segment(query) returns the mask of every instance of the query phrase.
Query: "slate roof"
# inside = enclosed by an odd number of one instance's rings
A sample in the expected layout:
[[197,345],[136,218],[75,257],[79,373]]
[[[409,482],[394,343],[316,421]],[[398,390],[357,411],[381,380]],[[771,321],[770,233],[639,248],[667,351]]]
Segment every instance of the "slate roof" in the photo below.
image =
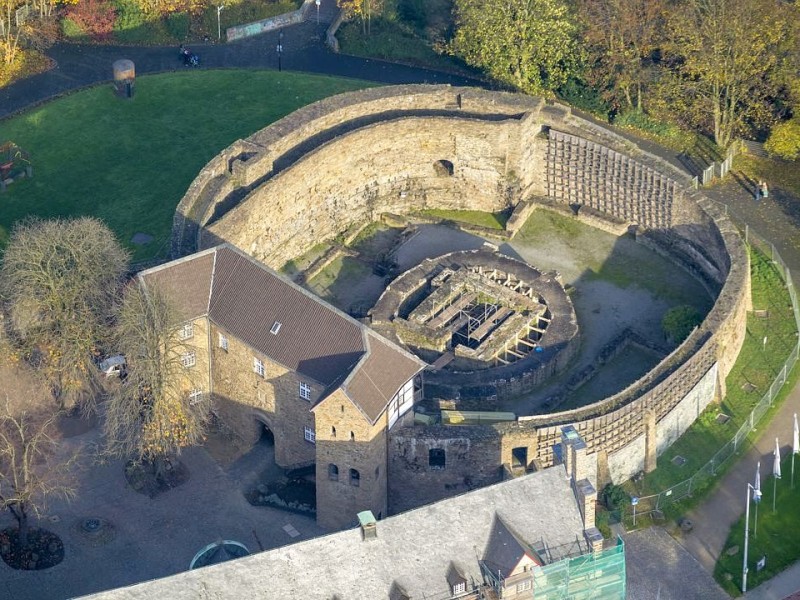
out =
[[503,575],[507,576],[517,567],[525,554],[541,565],[541,562],[522,540],[517,537],[508,527],[501,518],[496,516],[492,528],[491,536],[484,552],[483,558],[487,566],[497,576]]
[[[374,333],[365,326],[232,246],[227,244],[142,272],[139,276],[146,286],[159,286],[177,307],[184,320],[205,316],[230,334],[276,362],[327,388],[343,384],[343,389],[373,424],[400,387],[426,365],[422,361]],[[270,332],[276,322],[281,324],[277,335]]]
[[306,600],[401,598],[404,590],[411,599],[431,598],[449,598],[454,566],[468,582],[483,580],[479,563],[493,536],[496,519],[501,520],[528,544],[544,541],[554,554],[553,560],[562,559],[556,549],[570,547],[575,540],[583,538],[582,519],[563,466],[558,466],[477,490],[378,521],[376,539],[363,540],[359,527],[162,579],[104,592],[92,597],[96,600],[133,600],[159,598],[178,600],[212,597],[218,600],[246,598],[302,598]]

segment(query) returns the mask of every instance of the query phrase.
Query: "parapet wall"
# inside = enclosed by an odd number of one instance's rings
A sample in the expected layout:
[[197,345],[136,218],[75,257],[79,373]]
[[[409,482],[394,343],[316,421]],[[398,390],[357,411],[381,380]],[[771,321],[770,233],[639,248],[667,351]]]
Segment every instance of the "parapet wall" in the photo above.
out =
[[[744,340],[749,288],[749,260],[733,224],[707,198],[689,186],[688,177],[671,164],[645,152],[615,132],[573,114],[571,108],[520,95],[444,86],[395,86],[348,93],[311,104],[225,150],[202,171],[179,206],[173,234],[173,250],[180,254],[227,240],[276,269],[321,242],[337,236],[356,223],[378,219],[384,213],[401,214],[428,208],[496,210],[526,202],[567,203],[579,211],[589,208],[593,219],[607,215],[615,228],[626,221],[642,240],[693,272],[718,299],[700,328],[651,372],[619,394],[577,410],[520,419],[513,424],[466,428],[402,427],[390,433],[389,490],[424,502],[446,492],[429,490],[432,481],[449,481],[448,496],[458,485],[476,485],[501,474],[500,465],[511,465],[512,448],[526,447],[529,465],[552,465],[562,425],[573,424],[608,478],[618,481],[655,465],[656,454],[710,402],[725,394],[724,383]],[[438,442],[457,448],[459,466],[452,474],[429,473],[416,451]],[[474,433],[481,443],[447,442],[470,438]],[[482,475],[464,483],[468,469]],[[526,383],[509,378],[508,389]]]

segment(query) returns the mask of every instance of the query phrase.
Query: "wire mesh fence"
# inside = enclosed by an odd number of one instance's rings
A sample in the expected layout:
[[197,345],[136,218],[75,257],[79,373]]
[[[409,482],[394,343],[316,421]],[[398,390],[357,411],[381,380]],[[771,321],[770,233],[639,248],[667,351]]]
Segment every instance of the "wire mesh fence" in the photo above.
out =
[[[657,511],[663,511],[665,507],[689,496],[694,492],[711,484],[715,479],[721,467],[742,447],[748,435],[758,424],[774,403],[776,397],[786,383],[789,374],[800,356],[800,341],[798,339],[768,389],[749,414],[748,417],[729,441],[715,453],[713,457],[689,478],[656,494],[639,498],[635,514],[643,515]],[[771,259],[785,283],[790,297],[796,326],[800,332],[800,310],[790,271],[773,244],[764,239],[750,228],[745,227],[745,242],[754,246]]]

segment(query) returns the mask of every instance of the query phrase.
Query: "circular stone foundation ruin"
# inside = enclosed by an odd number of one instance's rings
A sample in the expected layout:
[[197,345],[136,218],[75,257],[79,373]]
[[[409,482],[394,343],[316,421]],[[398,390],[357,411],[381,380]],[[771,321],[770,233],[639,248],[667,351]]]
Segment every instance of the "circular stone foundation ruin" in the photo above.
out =
[[[616,480],[655,466],[655,457],[670,445],[707,405],[725,394],[725,381],[744,339],[749,297],[749,261],[739,234],[723,212],[694,187],[681,169],[646,152],[619,134],[574,114],[570,107],[527,96],[468,88],[416,85],[375,88],[336,96],[309,105],[224,150],[203,168],[176,209],[171,248],[175,257],[227,241],[276,270],[321,242],[354,235],[362,225],[378,220],[403,221],[403,215],[425,209],[511,211],[503,236],[512,237],[536,208],[543,205],[620,236],[626,232],[691,273],[717,300],[702,324],[654,369],[618,394],[575,410],[529,417],[494,426],[501,439],[514,438],[527,449],[527,460],[549,465],[563,425],[573,425]],[[492,330],[479,344],[467,343],[449,366],[425,372],[426,381],[443,389],[472,384],[462,374],[473,372],[479,389],[489,376],[484,396],[522,394],[568,361],[579,339],[569,301],[553,276],[514,264],[489,285],[493,302],[473,302],[473,309],[494,304],[493,311],[512,309],[505,319],[533,317],[523,327],[492,337],[507,320],[487,326],[493,316],[476,321],[476,331]],[[414,289],[418,282],[441,289],[465,276],[461,294],[477,281],[481,266],[462,254],[458,269],[443,269],[429,278],[425,265],[400,277],[372,310],[373,326],[383,333],[444,363],[452,321],[403,310],[402,288]],[[414,427],[412,432],[394,432],[389,453],[415,453],[403,440],[416,439],[420,449],[440,443],[448,436],[468,434]],[[523,311],[514,310],[519,299],[503,281],[523,282],[519,288],[549,281],[553,286],[534,291]],[[513,357],[508,342],[521,334],[532,351]],[[511,463],[511,441],[500,445],[500,464]],[[535,295],[545,299],[545,313],[537,312]],[[507,259],[488,252],[493,264]],[[541,328],[548,310],[553,318]]]
[[565,368],[579,348],[579,330],[574,310],[557,273],[542,273],[529,265],[487,249],[454,253],[425,261],[393,280],[370,312],[372,326],[386,337],[407,347],[432,365],[426,376],[426,391],[436,390],[439,396],[458,398],[462,389],[477,386],[494,388],[502,380],[529,374],[531,384],[538,384]]

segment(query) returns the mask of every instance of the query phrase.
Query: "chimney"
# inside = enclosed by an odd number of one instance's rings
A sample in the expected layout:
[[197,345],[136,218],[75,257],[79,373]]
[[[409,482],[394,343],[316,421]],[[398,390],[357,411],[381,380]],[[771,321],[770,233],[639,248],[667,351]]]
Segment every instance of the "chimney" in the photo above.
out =
[[357,513],[362,533],[362,539],[364,540],[377,539],[377,522],[372,512],[368,510]]

